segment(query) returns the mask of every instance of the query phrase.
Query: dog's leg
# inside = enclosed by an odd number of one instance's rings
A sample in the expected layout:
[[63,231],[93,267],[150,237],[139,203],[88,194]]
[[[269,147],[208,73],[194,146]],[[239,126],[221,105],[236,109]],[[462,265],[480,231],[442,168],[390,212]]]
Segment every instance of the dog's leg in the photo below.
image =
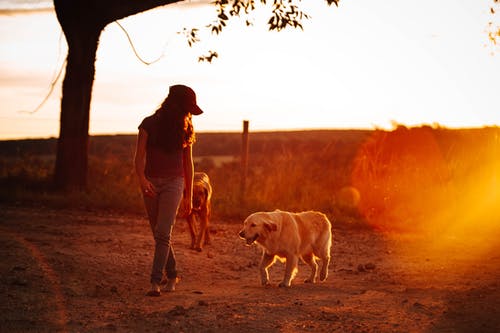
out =
[[205,239],[204,243],[205,245],[209,245],[211,243],[209,229],[207,226],[205,234]]
[[291,286],[291,282],[295,275],[297,271],[298,261],[298,257],[295,255],[288,255],[286,259],[286,264],[284,280],[279,284],[279,287],[289,287]]
[[210,236],[209,229],[210,213],[211,215],[210,209],[211,211],[210,200],[207,205],[206,220],[206,224],[205,239],[204,244],[206,245],[210,244]]
[[198,237],[196,241],[196,250],[198,251],[202,251],[202,247],[204,243],[206,235],[208,232],[208,220],[207,216],[206,211],[202,211],[198,213],[200,220],[200,228],[198,232]]
[[275,261],[275,256],[273,255],[268,254],[264,251],[263,253],[259,269],[260,270],[261,284],[264,286],[269,285],[269,278],[268,269]]
[[324,255],[321,259],[322,263],[320,274],[320,281],[324,281],[327,279],[328,275],[328,268],[330,260],[330,256],[329,254],[325,256]]
[[327,279],[328,273],[328,268],[330,261],[331,258],[330,253],[330,247],[325,247],[327,248],[320,252],[324,252],[318,255],[321,260],[321,262],[320,281],[324,281]]
[[309,265],[311,269],[311,275],[303,282],[308,283],[316,283],[318,267],[318,265],[315,258],[313,254],[312,253],[306,255],[302,257],[305,263]]
[[191,239],[191,249],[193,249],[195,248],[196,236],[196,231],[195,214],[191,213],[192,214],[188,215],[186,219],[188,223]]

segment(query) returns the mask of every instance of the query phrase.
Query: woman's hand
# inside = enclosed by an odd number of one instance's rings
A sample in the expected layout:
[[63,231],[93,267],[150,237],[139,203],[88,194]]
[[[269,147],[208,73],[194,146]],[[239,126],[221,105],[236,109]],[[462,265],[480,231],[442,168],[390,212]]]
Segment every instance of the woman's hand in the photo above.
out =
[[189,216],[192,212],[193,207],[192,202],[192,198],[188,197],[183,197],[181,205],[182,205],[181,209],[182,213],[185,217]]
[[147,196],[152,197],[156,196],[156,192],[153,184],[145,178],[142,178],[140,182],[141,189],[144,195]]
[[154,187],[152,183],[146,178],[145,173],[145,164],[146,146],[148,134],[145,130],[141,128],[138,135],[137,139],[136,150],[134,160],[135,170],[138,177],[141,190],[145,196],[153,197],[157,195]]

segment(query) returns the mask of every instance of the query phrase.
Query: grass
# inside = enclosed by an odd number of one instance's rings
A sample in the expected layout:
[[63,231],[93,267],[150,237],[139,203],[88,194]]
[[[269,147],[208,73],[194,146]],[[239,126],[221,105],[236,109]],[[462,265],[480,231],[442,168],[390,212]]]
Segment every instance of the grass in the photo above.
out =
[[[410,128],[400,126],[392,131],[347,131],[264,132],[250,134],[250,153],[244,197],[241,192],[241,174],[239,154],[242,136],[237,133],[200,133],[194,151],[196,170],[208,172],[214,186],[213,209],[216,218],[240,220],[252,212],[277,209],[296,211],[313,209],[322,211],[338,223],[368,225],[387,230],[411,230],[432,229],[439,232],[459,216],[465,216],[475,209],[486,219],[498,219],[500,168],[500,129],[492,128],[453,130],[426,127]],[[132,162],[135,140],[133,135],[91,137],[89,156],[89,189],[82,193],[59,194],[50,189],[55,155],[55,140],[24,140],[0,142],[2,154],[0,158],[0,200],[13,204],[27,204],[57,207],[113,211],[119,213],[143,214],[142,201],[133,169]]]

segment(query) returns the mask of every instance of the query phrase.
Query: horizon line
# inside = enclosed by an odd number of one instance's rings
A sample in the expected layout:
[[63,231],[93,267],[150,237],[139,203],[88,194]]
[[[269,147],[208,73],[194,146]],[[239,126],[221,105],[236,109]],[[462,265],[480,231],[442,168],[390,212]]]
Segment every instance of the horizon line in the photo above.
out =
[[[395,124],[398,126],[394,126],[390,129],[378,127],[374,128],[364,128],[360,127],[356,128],[297,128],[277,129],[251,130],[248,133],[260,133],[301,132],[316,132],[341,131],[345,132],[354,131],[365,131],[369,132],[382,131],[391,132],[396,130],[401,127],[409,129],[426,128],[430,128],[433,130],[468,130],[491,129],[500,129],[500,125],[486,125],[462,127],[451,127],[438,124],[432,125],[427,124],[413,125]],[[59,136],[26,136],[22,137],[0,138],[0,141],[11,141],[34,140],[40,140],[59,139]],[[202,131],[197,131],[196,134],[241,134],[243,131],[231,130],[206,130]],[[89,134],[89,137],[110,136],[136,136],[137,132],[119,132],[113,133],[97,133]]]

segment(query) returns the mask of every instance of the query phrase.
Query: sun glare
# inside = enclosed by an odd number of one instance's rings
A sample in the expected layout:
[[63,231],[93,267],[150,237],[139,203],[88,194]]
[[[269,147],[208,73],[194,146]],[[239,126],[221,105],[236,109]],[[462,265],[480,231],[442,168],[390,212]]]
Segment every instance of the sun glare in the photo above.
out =
[[360,193],[360,210],[368,223],[379,229],[390,232],[415,232],[427,235],[425,245],[433,249],[436,254],[446,252],[447,248],[458,242],[469,244],[467,256],[478,256],[497,246],[500,233],[500,129],[494,128],[476,130],[460,130],[452,131],[427,127],[409,129],[402,126],[391,132],[376,131],[358,152],[352,177],[353,183]]

